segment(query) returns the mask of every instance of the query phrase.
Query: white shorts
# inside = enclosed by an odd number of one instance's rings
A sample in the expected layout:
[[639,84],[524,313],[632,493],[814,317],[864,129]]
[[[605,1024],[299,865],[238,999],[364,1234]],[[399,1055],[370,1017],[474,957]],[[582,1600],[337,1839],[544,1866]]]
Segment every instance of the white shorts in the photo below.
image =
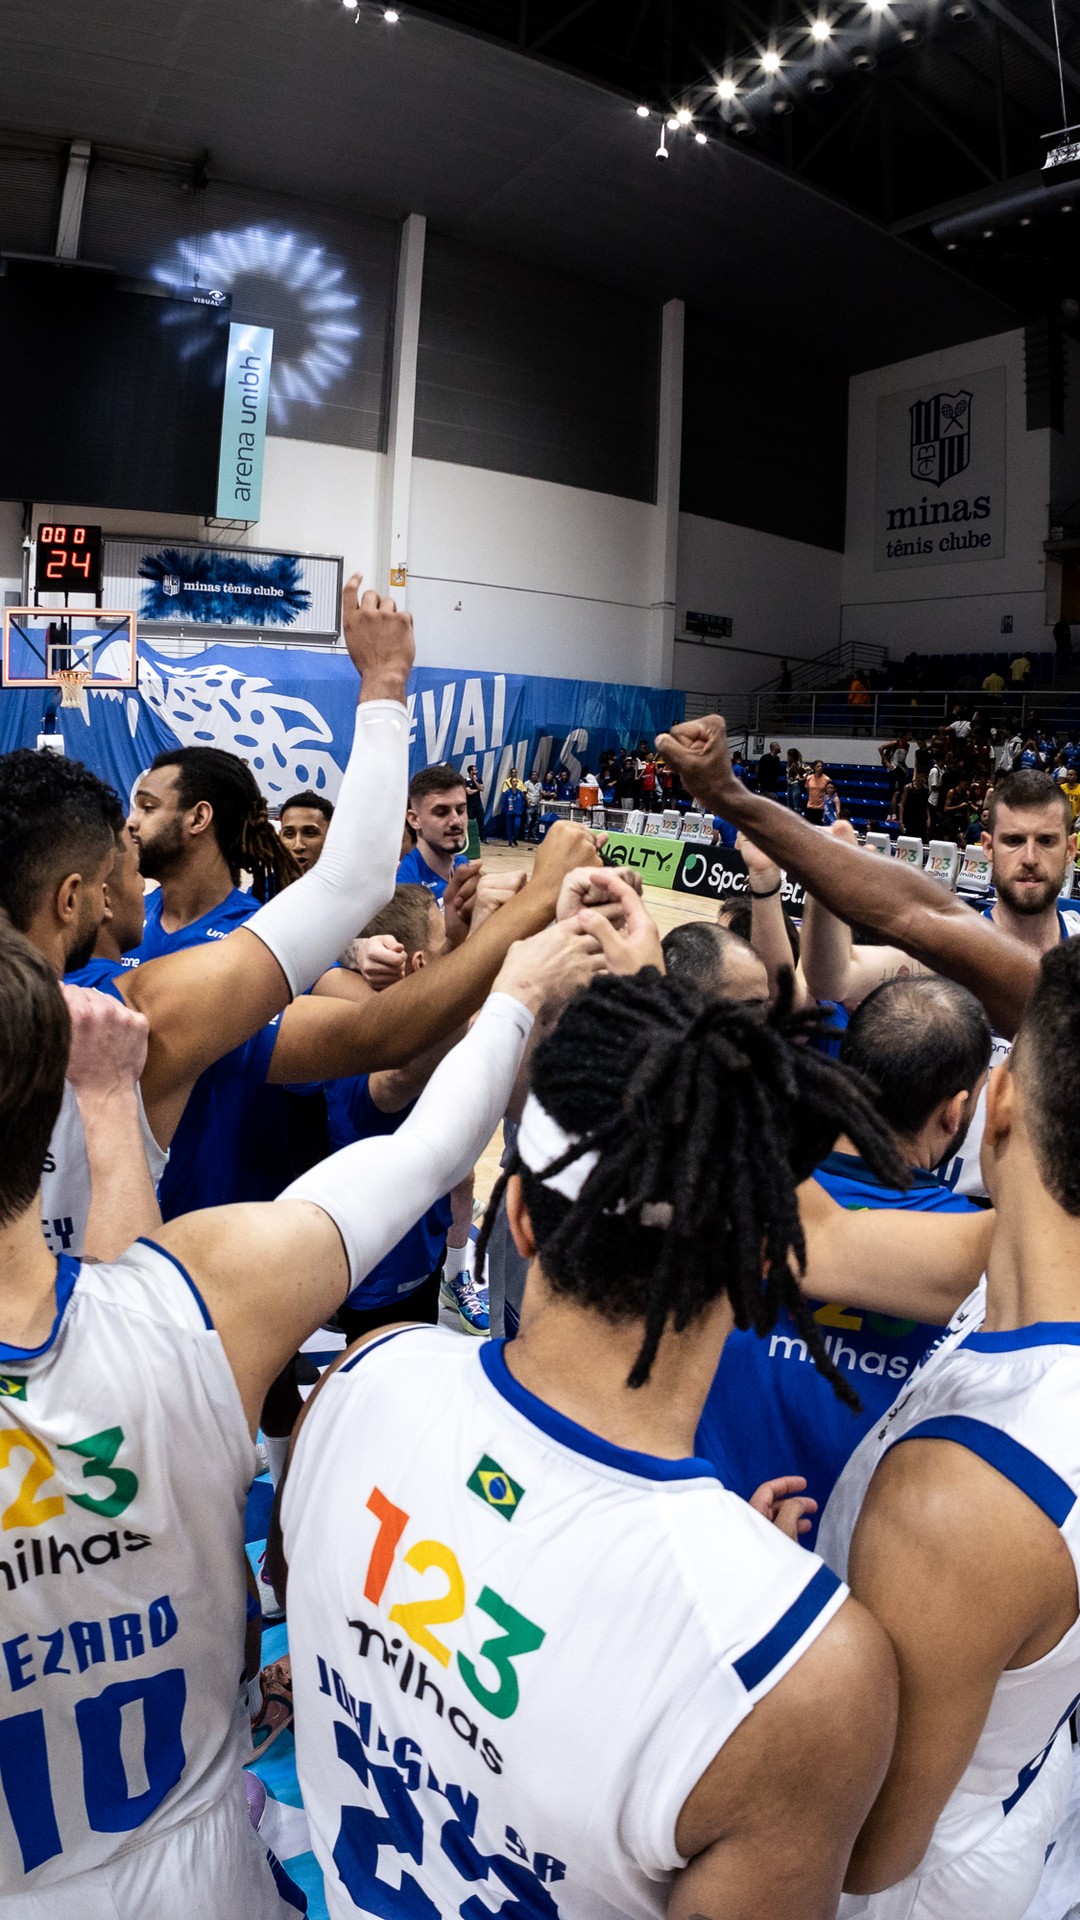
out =
[[1072,1775],[1072,1751],[1067,1728],[1062,1730],[1036,1781],[1007,1817],[975,1846],[927,1872],[912,1876],[883,1892],[868,1896],[842,1895],[837,1920],[1022,1920],[1038,1889],[1046,1861],[1046,1852],[1067,1807]]
[[4,1920],[194,1920],[297,1920],[296,1909],[281,1899],[267,1861],[266,1849],[251,1825],[242,1783],[238,1773],[235,1789],[212,1809],[118,1854],[109,1864],[27,1892],[5,1895],[0,1902]]

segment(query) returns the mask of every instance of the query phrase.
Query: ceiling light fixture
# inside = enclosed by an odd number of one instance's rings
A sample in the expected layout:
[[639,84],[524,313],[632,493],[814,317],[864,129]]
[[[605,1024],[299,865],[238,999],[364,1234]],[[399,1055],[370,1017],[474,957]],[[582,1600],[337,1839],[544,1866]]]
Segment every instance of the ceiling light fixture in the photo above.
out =
[[724,101],[730,101],[736,97],[737,90],[736,83],[729,78],[724,78],[717,84],[717,93],[719,98]]
[[900,42],[905,45],[915,45],[921,42],[923,36],[919,28],[910,24],[901,28],[898,35]]
[[637,116],[641,118],[648,118],[650,113],[649,107],[644,104],[639,104],[636,110]]
[[695,133],[695,142],[699,145],[703,145],[707,144],[707,135],[700,130]]
[[771,109],[774,114],[780,116],[787,115],[793,111],[793,102],[787,96],[781,95],[774,98],[771,103]]
[[831,37],[833,29],[828,20],[822,17],[818,17],[813,22],[810,29],[811,37],[818,42],[825,42]]
[[1025,215],[1020,217],[1019,224],[1022,227],[1029,227],[1032,223],[1031,216]]
[[400,12],[395,8],[389,7],[384,10],[384,20],[390,24],[397,24],[400,19]]
[[870,72],[876,67],[876,61],[874,55],[864,48],[858,48],[851,54],[852,65],[861,72]]
[[765,72],[772,74],[778,72],[781,66],[781,59],[778,53],[770,49],[761,56],[760,65]]
[[875,13],[883,13],[887,10],[888,4],[888,0],[865,0],[868,11]]
[[347,10],[356,12],[358,6],[358,0],[343,0],[343,4]]
[[660,143],[656,152],[655,157],[658,161],[662,160],[666,161],[670,156],[666,144],[666,128],[662,125],[660,135]]
[[673,114],[667,118],[665,123],[667,130],[676,131],[679,129],[679,121],[676,115]]
[[677,124],[682,127],[690,125],[692,118],[691,112],[688,108],[684,107],[678,110],[676,116]]
[[753,122],[747,118],[740,118],[732,122],[732,133],[741,138],[752,136],[755,130]]
[[808,79],[807,86],[810,92],[817,95],[823,95],[832,90],[832,80],[824,73],[819,71],[811,74]]

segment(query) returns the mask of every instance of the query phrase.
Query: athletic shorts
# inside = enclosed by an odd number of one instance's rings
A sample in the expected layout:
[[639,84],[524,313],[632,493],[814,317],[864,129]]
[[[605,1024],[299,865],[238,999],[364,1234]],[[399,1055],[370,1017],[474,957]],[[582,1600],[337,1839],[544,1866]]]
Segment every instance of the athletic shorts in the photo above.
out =
[[234,1790],[215,1807],[118,1854],[109,1864],[29,1892],[6,1894],[0,1900],[4,1920],[297,1920],[297,1907],[286,1904],[277,1889],[264,1846],[251,1824],[239,1771]]
[[1038,1889],[1046,1861],[1047,1850],[1067,1807],[1072,1775],[1072,1751],[1067,1728],[1063,1729],[1040,1773],[1025,1795],[986,1837],[961,1854],[926,1873],[909,1877],[888,1891],[868,1896],[843,1895],[836,1920],[1022,1920]]

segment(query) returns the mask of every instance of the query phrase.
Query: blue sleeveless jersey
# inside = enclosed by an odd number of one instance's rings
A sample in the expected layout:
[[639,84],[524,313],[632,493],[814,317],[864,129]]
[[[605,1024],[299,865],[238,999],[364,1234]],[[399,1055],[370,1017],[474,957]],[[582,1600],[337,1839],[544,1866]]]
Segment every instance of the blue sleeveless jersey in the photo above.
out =
[[[425,886],[441,904],[449,882],[433,870],[424,857],[418,844],[400,860],[396,876],[396,884],[419,884]],[[454,868],[468,863],[468,855],[463,853],[454,857]]]
[[[696,1436],[696,1454],[711,1461],[724,1484],[747,1499],[765,1479],[800,1473],[819,1508],[806,1542],[813,1545],[820,1516],[842,1469],[865,1433],[883,1416],[940,1332],[941,1328],[829,1304],[809,1303],[835,1365],[863,1402],[859,1414],[843,1404],[814,1365],[793,1318],[784,1313],[768,1337],[735,1330],[728,1336]],[[859,1157],[833,1152],[818,1169],[815,1177],[840,1205],[853,1210],[884,1207],[920,1211],[971,1211],[971,1203],[954,1195],[935,1174],[914,1168],[912,1186],[905,1191],[883,1186]]]
[[[289,1151],[284,1088],[265,1084],[279,1024],[277,1019],[203,1072],[195,1084],[175,1134],[158,1192],[165,1221],[209,1206],[273,1199],[295,1175]],[[162,895],[159,889],[147,897],[144,936],[139,948],[125,958],[125,968],[227,936],[259,910],[253,895],[236,888],[220,905],[186,927],[170,934],[161,928]]]
[[118,976],[124,971],[124,961],[94,956],[83,967],[69,970],[65,973],[65,983],[81,987],[105,992],[118,999],[123,999],[116,982]]

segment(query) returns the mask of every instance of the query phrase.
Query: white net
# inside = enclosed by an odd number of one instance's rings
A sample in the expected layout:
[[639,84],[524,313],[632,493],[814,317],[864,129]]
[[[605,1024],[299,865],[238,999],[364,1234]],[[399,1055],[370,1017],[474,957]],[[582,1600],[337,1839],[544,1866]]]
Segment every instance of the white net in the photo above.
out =
[[87,689],[93,678],[92,672],[80,669],[60,669],[56,676],[61,695],[61,706],[65,708],[77,709],[88,719],[88,702]]

